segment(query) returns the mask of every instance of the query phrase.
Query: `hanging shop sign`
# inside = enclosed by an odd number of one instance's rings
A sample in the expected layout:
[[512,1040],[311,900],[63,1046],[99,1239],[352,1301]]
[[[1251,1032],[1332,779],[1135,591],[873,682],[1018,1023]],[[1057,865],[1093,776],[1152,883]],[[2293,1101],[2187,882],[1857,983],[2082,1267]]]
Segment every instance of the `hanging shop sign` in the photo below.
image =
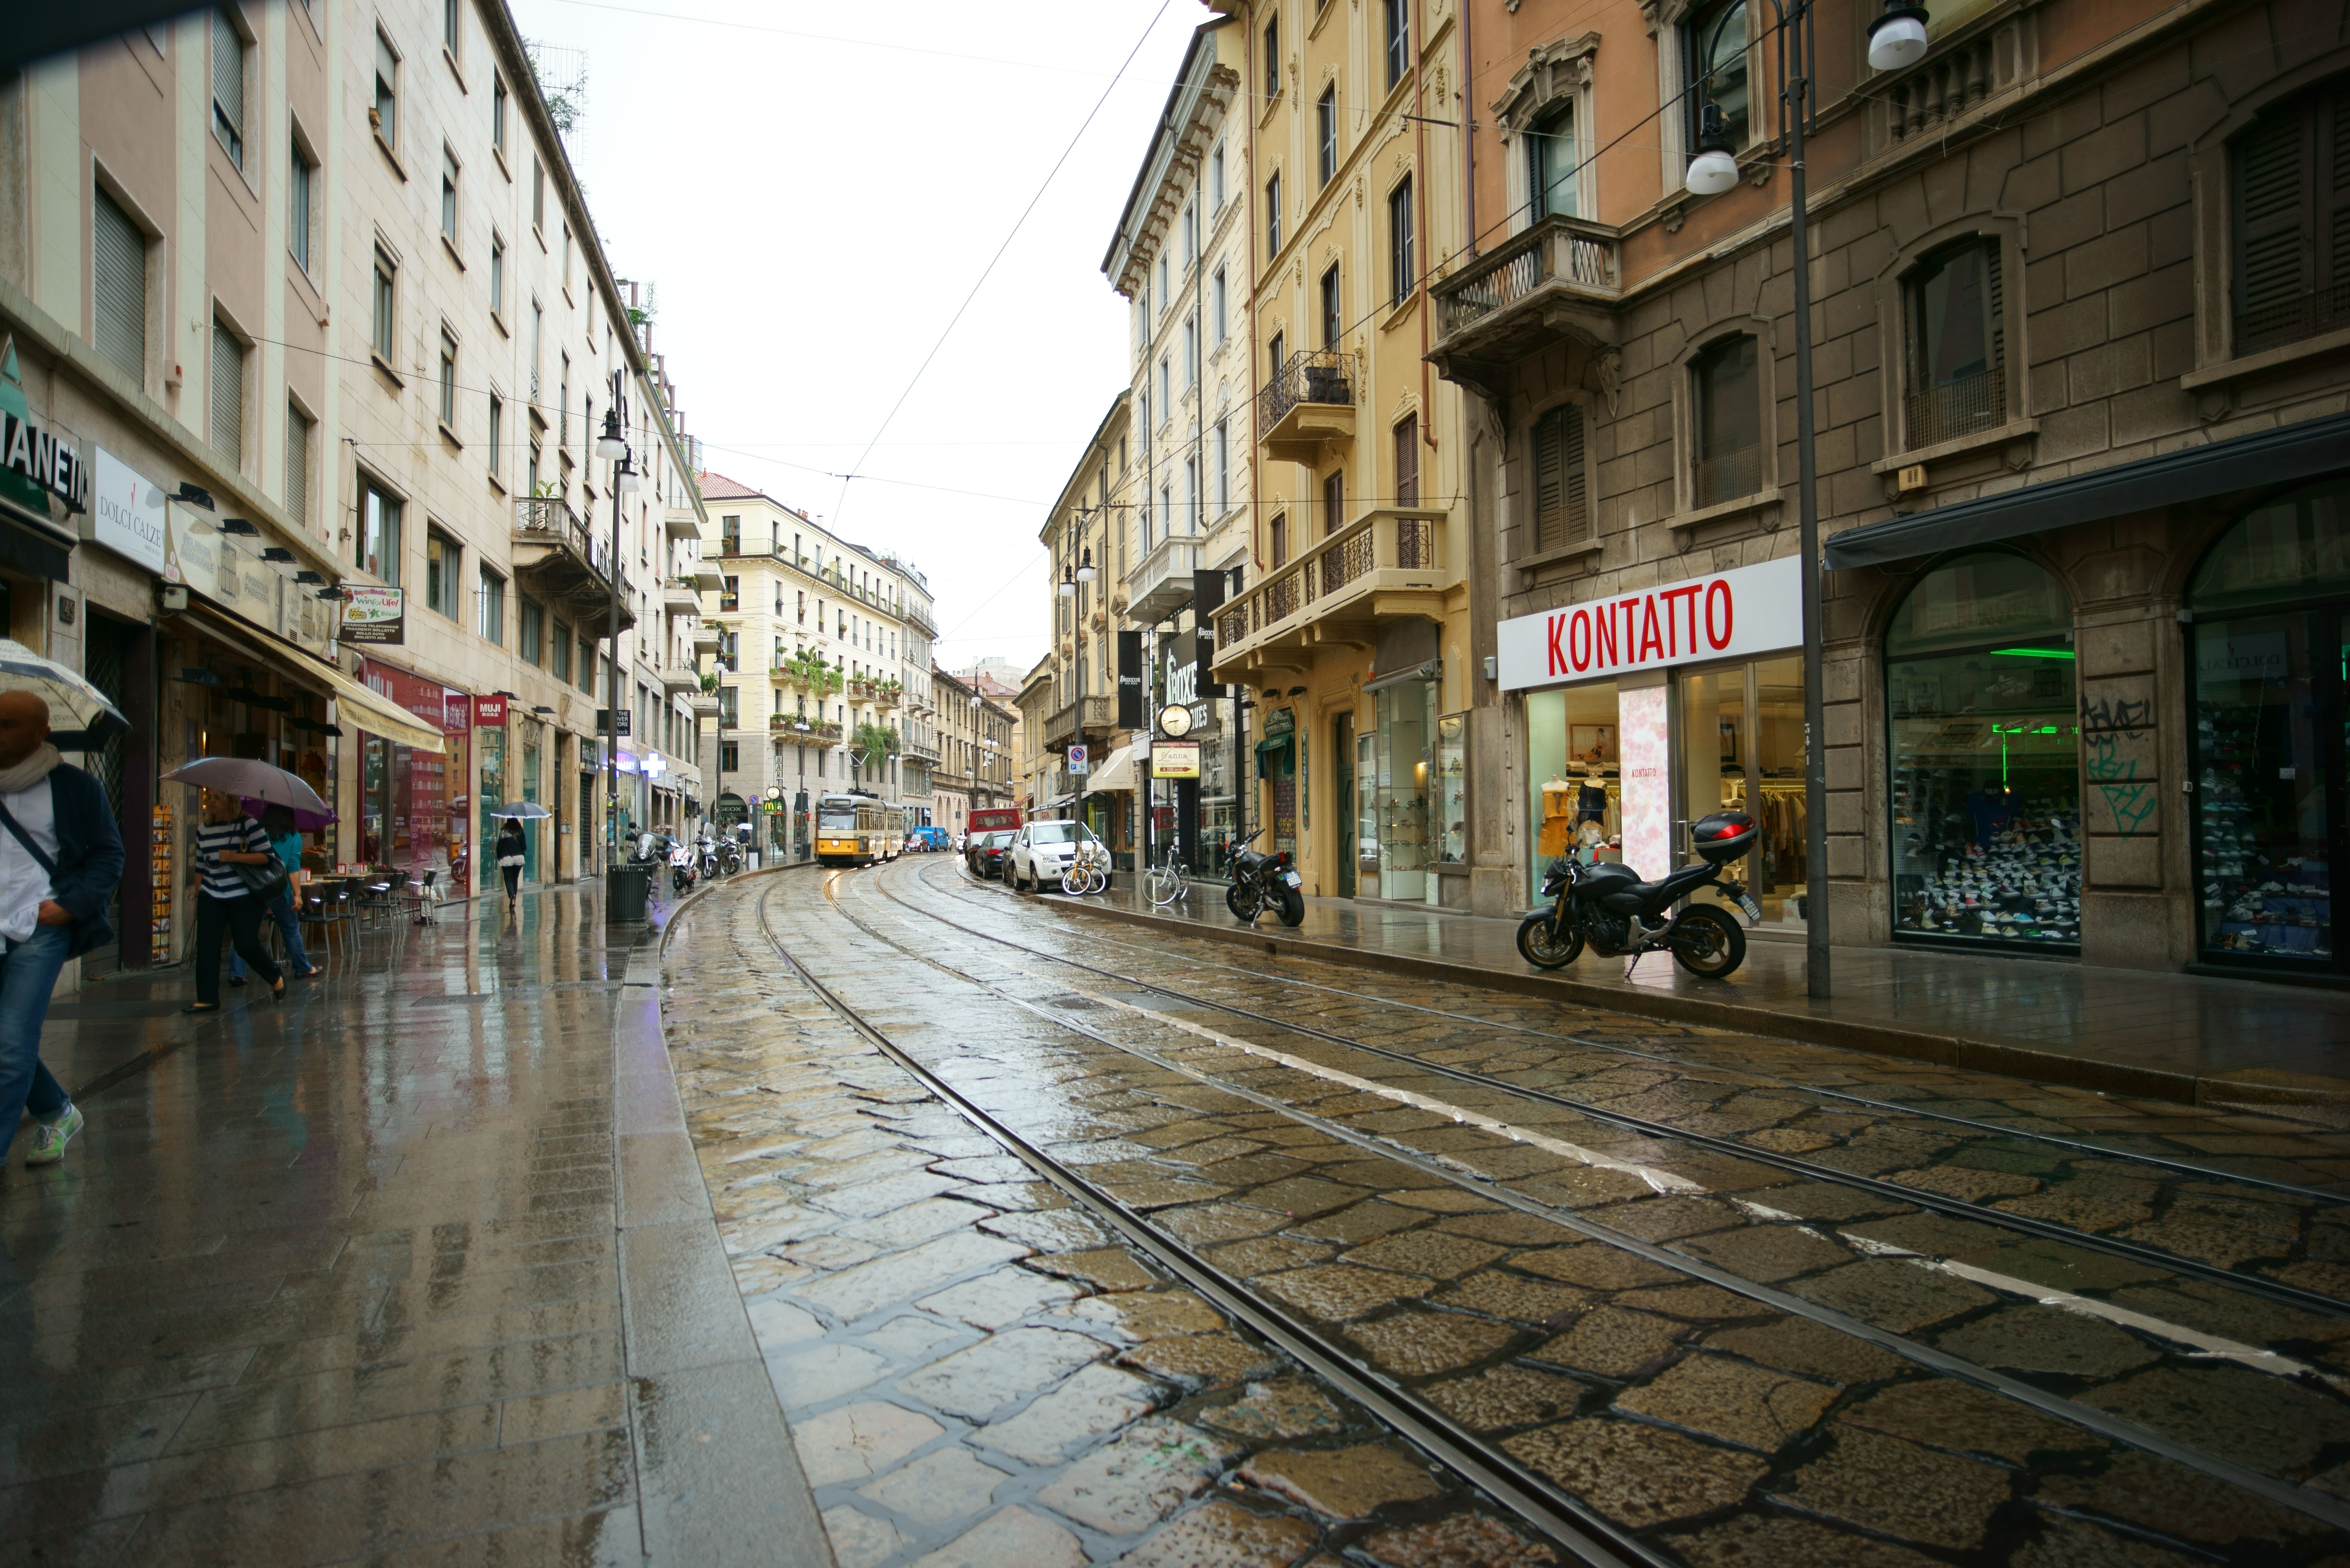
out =
[[475,695],[473,699],[473,722],[474,728],[501,728],[506,725],[508,719],[508,699],[504,693],[485,695]]
[[1200,746],[1198,742],[1161,740],[1152,745],[1148,758],[1152,777],[1165,779],[1197,779],[1200,775]]
[[90,473],[75,440],[43,431],[26,417],[0,406],[0,470],[20,476],[41,491],[62,501],[69,512],[81,513],[88,509]]
[[347,595],[340,636],[345,642],[382,645],[404,645],[404,589],[365,585],[346,585]]
[[1750,658],[1801,644],[1801,561],[1793,556],[1504,620],[1497,628],[1499,683],[1503,690],[1517,690],[1705,660]]
[[161,576],[167,564],[168,504],[162,488],[101,447],[95,453],[92,504],[82,523],[82,536],[102,545]]

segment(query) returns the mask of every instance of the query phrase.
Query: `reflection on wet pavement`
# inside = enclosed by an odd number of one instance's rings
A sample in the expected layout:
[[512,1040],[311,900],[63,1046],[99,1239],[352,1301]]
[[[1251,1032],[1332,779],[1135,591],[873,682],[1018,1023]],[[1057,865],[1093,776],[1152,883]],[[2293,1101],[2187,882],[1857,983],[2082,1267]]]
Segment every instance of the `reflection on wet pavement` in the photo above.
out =
[[[2340,1542],[2350,1428],[2338,1386],[2350,1322],[2331,1312],[2015,1228],[2002,1204],[2046,1197],[2039,1216],[2086,1238],[2168,1224],[2269,1240],[2255,1252],[2149,1243],[2330,1296],[2341,1213],[2324,1200],[2110,1160],[1895,1111],[1826,1106],[1796,1080],[1831,1075],[1887,1101],[1921,1091],[1976,1115],[2043,1089],[1757,1041],[1703,1033],[1419,985],[1408,1000],[1520,1025],[1521,1033],[1322,997],[1315,1025],[1496,1080],[1485,1087],[1207,1011],[1144,1004],[1133,981],[1274,1012],[1284,987],[1179,950],[1107,950],[1018,907],[952,905],[951,918],[1128,977],[1115,983],[921,920],[922,900],[943,897],[904,868],[837,880],[837,913],[808,876],[764,888],[773,939],[903,1049],[1052,1158],[1442,1418],[1586,1503],[1645,1549],[1683,1562],[1989,1562],[2314,1561]],[[1100,1562],[1170,1514],[1141,1560],[1185,1561],[1187,1533],[1282,1503],[1324,1544],[1378,1553],[1370,1524],[1329,1532],[1331,1475],[1385,1476],[1385,1460],[1328,1460],[1378,1436],[1341,1389],[1318,1387],[932,1100],[775,964],[751,883],[688,919],[727,918],[732,953],[705,966],[673,963],[673,1012],[764,967],[762,1046],[728,1025],[732,1053],[796,1052],[727,1070],[736,1102],[775,1064],[807,1074],[806,1110],[753,1109],[742,1132],[696,1129],[712,1192],[727,1209],[719,1165],[794,1157],[791,1172],[733,1177],[752,1204],[734,1240],[746,1292],[776,1293],[821,1329],[793,1409],[873,1403],[937,1427],[905,1454],[958,1449],[996,1475],[951,1521],[927,1526],[870,1491],[819,1492],[834,1531],[874,1542],[873,1563],[941,1549],[988,1507],[1041,1542],[1049,1524]],[[1109,1370],[1155,1390],[1047,1459],[1107,1489],[1136,1469],[1127,1433],[1151,1424],[1171,1470],[1130,1532],[1108,1530],[983,1434],[1025,1418],[1011,1403]],[[902,1202],[968,1209],[956,1232],[852,1255],[857,1203],[825,1199],[818,1143],[893,1127],[900,1158],[847,1184],[901,1182]],[[1640,1102],[1648,1120],[1718,1116],[1710,1133],[1831,1149],[1851,1160],[1814,1176],[1617,1126],[1512,1091],[1526,1082]],[[1440,1494],[1383,1496],[1374,1519],[1526,1532],[1388,1441]],[[2338,1178],[2339,1135],[2282,1122],[2290,1179],[2309,1189]],[[1180,1332],[1106,1331],[1097,1303],[1180,1298]],[[1963,1219],[1834,1180],[1842,1169],[1985,1207]],[[1529,1026],[1669,1046],[1674,1060],[1645,1063],[1523,1033]],[[936,1254],[868,1286],[858,1275],[945,1241],[1016,1244],[1026,1255]],[[912,1319],[941,1331],[904,1354],[866,1337]],[[2093,1107],[2126,1136],[2153,1122],[2102,1099]]]

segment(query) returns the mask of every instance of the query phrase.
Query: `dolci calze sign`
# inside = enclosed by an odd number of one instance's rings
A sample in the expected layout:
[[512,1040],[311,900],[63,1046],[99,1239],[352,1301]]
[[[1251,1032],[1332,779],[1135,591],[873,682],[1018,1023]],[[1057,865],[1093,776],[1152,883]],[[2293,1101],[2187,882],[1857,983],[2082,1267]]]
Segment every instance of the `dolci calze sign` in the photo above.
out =
[[1504,621],[1497,628],[1499,684],[1506,691],[1569,682],[1697,661],[1747,658],[1801,643],[1800,561],[1789,558],[1628,591]]

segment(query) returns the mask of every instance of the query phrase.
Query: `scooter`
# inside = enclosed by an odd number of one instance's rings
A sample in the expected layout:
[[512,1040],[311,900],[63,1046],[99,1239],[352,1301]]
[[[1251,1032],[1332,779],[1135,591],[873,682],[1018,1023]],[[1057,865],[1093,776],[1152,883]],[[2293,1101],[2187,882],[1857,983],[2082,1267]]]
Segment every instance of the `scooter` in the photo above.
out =
[[1260,853],[1249,846],[1264,830],[1261,829],[1234,840],[1229,858],[1233,878],[1226,896],[1228,909],[1241,922],[1253,924],[1267,908],[1274,910],[1282,925],[1294,928],[1302,924],[1305,911],[1301,888],[1302,879],[1288,851]]
[[1635,955],[1656,950],[1669,950],[1681,968],[1700,978],[1722,979],[1740,968],[1746,952],[1745,929],[1721,904],[1687,902],[1676,915],[1671,909],[1703,887],[1719,887],[1752,919],[1760,921],[1761,909],[1740,883],[1723,880],[1722,867],[1752,851],[1759,831],[1753,818],[1742,812],[1716,812],[1692,824],[1692,840],[1699,860],[1653,882],[1642,881],[1632,868],[1617,863],[1593,863],[1588,845],[1550,863],[1540,889],[1548,903],[1527,913],[1516,931],[1517,949],[1527,962],[1544,970],[1557,970],[1575,961],[1586,945],[1602,956]]
[[681,842],[671,851],[670,861],[674,893],[681,898],[691,890],[697,879],[695,859],[692,850]]

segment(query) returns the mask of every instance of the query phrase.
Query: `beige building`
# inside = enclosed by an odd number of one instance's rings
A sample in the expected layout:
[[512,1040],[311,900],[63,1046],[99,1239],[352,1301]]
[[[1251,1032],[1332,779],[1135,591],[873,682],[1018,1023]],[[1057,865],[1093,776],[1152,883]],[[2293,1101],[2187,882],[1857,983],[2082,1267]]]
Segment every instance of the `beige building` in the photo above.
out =
[[939,759],[935,771],[935,825],[957,835],[965,832],[972,810],[1021,805],[1017,782],[1021,715],[1001,682],[985,674],[955,675],[934,668],[931,674]]
[[[120,961],[167,961],[187,933],[168,866],[186,838],[189,800],[155,774],[193,754],[260,755],[304,774],[337,805],[341,823],[314,841],[317,865],[369,861],[470,890],[490,877],[474,850],[497,805],[535,800],[553,815],[531,828],[531,877],[546,879],[593,870],[608,820],[598,721],[616,651],[632,732],[620,743],[622,809],[633,820],[674,820],[699,792],[688,700],[663,672],[686,665],[691,619],[665,621],[651,597],[664,575],[693,569],[700,509],[672,434],[666,379],[641,347],[504,5],[398,0],[365,13],[326,5],[234,5],[192,12],[41,63],[0,88],[0,406],[78,460],[88,494],[11,486],[0,521],[10,632],[93,675],[130,714],[134,732],[95,753],[134,846]],[[613,498],[611,466],[590,452],[618,377],[639,488]]]
[[1340,7],[1302,0],[1229,5],[1228,50],[1253,98],[1249,158],[1255,267],[1248,332],[1261,373],[1254,408],[1254,574],[1215,615],[1214,677],[1249,689],[1253,757],[1263,781],[1252,826],[1270,828],[1264,842],[1295,852],[1307,892],[1500,912],[1508,889],[1499,877],[1471,898],[1467,762],[1480,688],[1471,651],[1473,528],[1465,503],[1463,395],[1423,359],[1439,331],[1428,289],[1430,269],[1465,245],[1461,140],[1439,127],[1459,123],[1464,78],[1458,6],[1389,0]]
[[716,568],[715,592],[701,596],[705,619],[715,630],[716,711],[710,750],[714,811],[734,820],[754,813],[764,820],[756,837],[764,853],[797,859],[809,853],[809,800],[827,792],[867,790],[907,809],[910,826],[931,820],[938,808],[931,777],[940,752],[930,655],[936,625],[926,578],[909,564],[837,536],[807,514],[723,475],[704,472],[698,483],[708,505],[704,556]]

